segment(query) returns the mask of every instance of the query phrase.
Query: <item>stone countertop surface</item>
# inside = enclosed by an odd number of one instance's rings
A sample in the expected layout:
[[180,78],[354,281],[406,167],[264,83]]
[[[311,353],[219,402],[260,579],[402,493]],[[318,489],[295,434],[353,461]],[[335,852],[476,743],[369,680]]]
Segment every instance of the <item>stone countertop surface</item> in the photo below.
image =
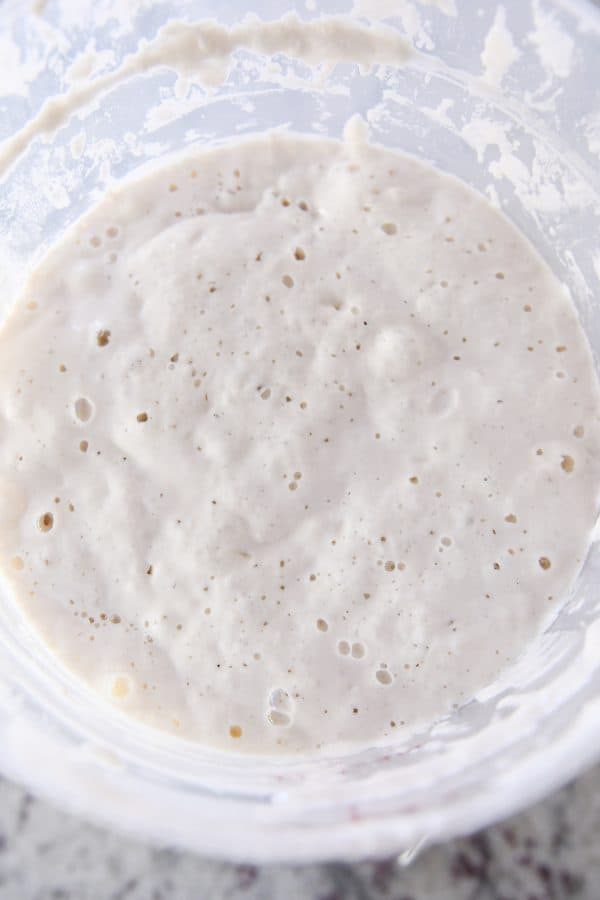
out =
[[568,897],[600,900],[600,765],[533,808],[473,836],[424,851],[409,868],[400,868],[395,861],[354,865],[335,863],[302,867],[261,867],[229,865],[166,849],[158,850],[84,823],[61,812],[9,782],[0,780],[0,900],[401,900],[561,900]]

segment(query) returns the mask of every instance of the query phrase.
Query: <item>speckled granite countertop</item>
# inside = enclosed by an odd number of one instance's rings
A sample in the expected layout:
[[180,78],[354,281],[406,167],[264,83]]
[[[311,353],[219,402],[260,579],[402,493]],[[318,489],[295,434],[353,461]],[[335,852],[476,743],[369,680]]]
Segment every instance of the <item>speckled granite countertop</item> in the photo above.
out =
[[565,898],[600,899],[600,766],[534,808],[473,837],[426,851],[406,870],[391,862],[353,866],[334,864],[295,868],[258,868],[217,863],[170,850],[155,850],[87,825],[35,799],[11,783],[0,780],[0,900],[239,900],[421,900],[561,900]]

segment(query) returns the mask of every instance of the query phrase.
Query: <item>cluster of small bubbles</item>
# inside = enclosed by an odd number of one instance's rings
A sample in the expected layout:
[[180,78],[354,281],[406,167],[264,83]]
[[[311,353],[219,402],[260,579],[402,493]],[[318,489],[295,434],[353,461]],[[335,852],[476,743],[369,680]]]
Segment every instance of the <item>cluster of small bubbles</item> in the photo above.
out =
[[292,722],[292,702],[288,692],[281,688],[277,688],[271,691],[268,700],[268,706],[267,719],[270,724],[279,727],[289,726]]
[[302,476],[301,472],[298,471],[293,474],[293,480],[289,482],[288,487],[290,491],[296,491],[298,487],[298,483]]
[[348,641],[343,639],[337,642],[337,650],[340,656],[350,656],[354,659],[358,660],[364,658],[366,653],[366,648],[362,642],[358,641],[351,643]]

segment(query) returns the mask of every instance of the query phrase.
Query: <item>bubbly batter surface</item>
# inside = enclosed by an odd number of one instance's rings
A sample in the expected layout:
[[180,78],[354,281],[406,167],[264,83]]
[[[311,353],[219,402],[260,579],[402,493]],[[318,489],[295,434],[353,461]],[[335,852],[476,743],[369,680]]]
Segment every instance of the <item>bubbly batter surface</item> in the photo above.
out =
[[381,149],[278,135],[200,153],[116,189],[75,226],[37,269],[0,335],[0,561],[20,604],[44,641],[62,661],[120,709],[150,724],[206,744],[249,753],[306,752],[334,745],[364,745],[421,727],[469,699],[516,657],[556,612],[585,556],[597,510],[600,469],[599,390],[588,347],[570,297],[522,236],[478,194],[423,164]]

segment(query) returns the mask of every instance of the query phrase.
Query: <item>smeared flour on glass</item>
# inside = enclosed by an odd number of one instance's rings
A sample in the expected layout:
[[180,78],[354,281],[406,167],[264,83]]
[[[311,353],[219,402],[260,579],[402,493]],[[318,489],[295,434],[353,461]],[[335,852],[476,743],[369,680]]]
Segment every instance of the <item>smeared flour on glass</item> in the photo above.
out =
[[596,516],[600,470],[599,390],[586,341],[569,296],[518,231],[464,184],[408,158],[356,142],[331,142],[273,135],[188,156],[111,192],[63,238],[34,273],[0,335],[2,525],[0,559],[22,607],[50,649],[97,691],[132,716],[202,743],[249,752],[303,752],[331,746],[364,745],[421,727],[465,702],[499,673],[552,618],[582,563]]

